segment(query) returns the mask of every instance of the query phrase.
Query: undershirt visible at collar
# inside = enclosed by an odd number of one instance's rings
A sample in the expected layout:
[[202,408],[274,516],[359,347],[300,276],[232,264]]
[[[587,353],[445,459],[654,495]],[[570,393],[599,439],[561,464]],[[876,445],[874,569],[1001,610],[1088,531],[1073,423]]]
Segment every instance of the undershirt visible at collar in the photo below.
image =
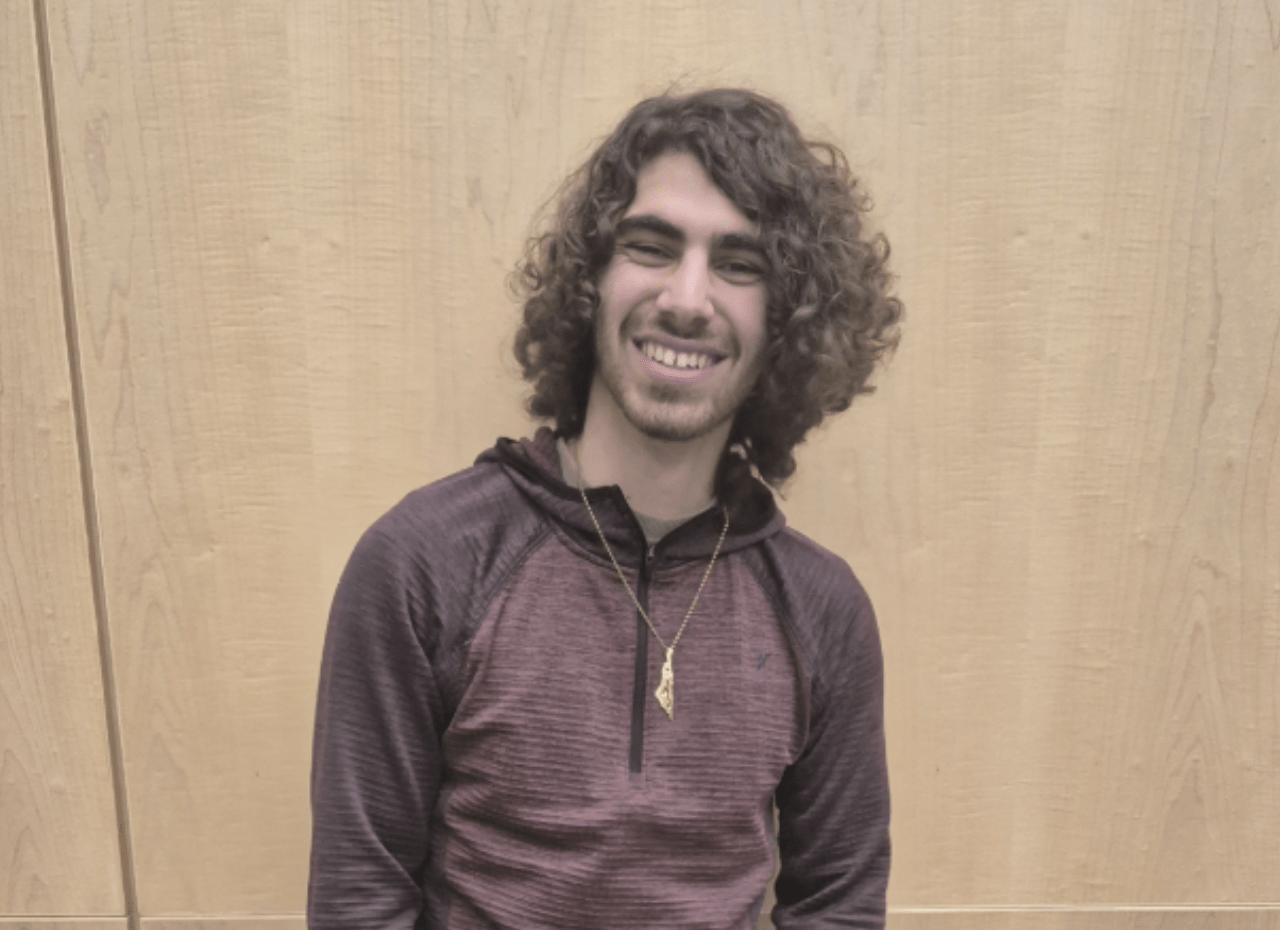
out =
[[[641,527],[647,544],[654,545],[669,533],[690,520],[697,514],[671,519],[659,518],[640,513],[633,508],[632,511]],[[562,477],[566,484],[575,487],[580,487],[582,483],[573,458],[568,450],[564,438],[557,438],[556,445]]]

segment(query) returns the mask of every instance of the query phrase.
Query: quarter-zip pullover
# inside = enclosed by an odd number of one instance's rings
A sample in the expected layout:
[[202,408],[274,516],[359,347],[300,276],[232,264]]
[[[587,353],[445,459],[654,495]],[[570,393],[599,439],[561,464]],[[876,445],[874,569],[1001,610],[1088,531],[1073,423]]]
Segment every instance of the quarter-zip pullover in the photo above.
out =
[[[842,561],[787,528],[763,485],[734,512],[725,544],[675,654],[675,719],[668,719],[652,698],[664,654],[618,579],[574,488],[561,479],[552,433],[544,429],[530,442],[501,441],[471,468],[410,495],[365,533],[344,573],[331,614],[320,687],[313,771],[314,835],[308,917],[312,928],[751,928],[779,849],[782,856],[774,921],[779,928],[882,926],[889,851],[879,640],[867,596]],[[619,488],[587,489],[602,531],[659,632],[670,643],[701,579],[724,519],[718,507],[701,514],[649,547]],[[771,809],[776,798],[782,829],[775,842]]]

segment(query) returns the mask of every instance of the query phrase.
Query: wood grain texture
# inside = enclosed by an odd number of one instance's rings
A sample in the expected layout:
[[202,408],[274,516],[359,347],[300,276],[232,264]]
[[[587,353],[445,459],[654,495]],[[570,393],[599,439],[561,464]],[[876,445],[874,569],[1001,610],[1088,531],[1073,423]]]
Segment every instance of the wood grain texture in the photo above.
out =
[[526,432],[508,349],[516,315],[503,285],[537,207],[633,101],[672,84],[748,83],[780,96],[806,126],[843,143],[875,196],[910,313],[904,344],[880,392],[813,440],[785,505],[795,524],[846,556],[868,584],[884,619],[896,818],[892,903],[919,905],[1274,901],[1280,814],[1280,487],[1280,209],[1276,185],[1280,15],[1264,2],[897,3],[783,2],[537,4],[520,0],[301,6],[50,2],[75,275],[142,907],[145,915],[297,914],[305,893],[307,760],[315,671],[329,592],[358,532],[408,489],[466,464],[497,435]]
[[[1280,459],[1280,107],[1280,58],[1264,4],[950,5],[941,19],[910,6],[884,40],[901,103],[889,119],[886,195],[909,316],[906,339],[880,394],[817,440],[803,462],[791,509],[795,521],[846,554],[867,582],[885,622],[897,858],[890,899],[899,904],[1276,901],[1280,810]],[[848,501],[848,520],[831,519],[835,500]]]
[[50,17],[76,292],[103,541],[106,591],[113,632],[140,905],[145,913],[299,910],[305,887],[309,726],[326,596],[313,543],[325,518],[313,491],[306,338],[308,308],[296,290],[303,277],[293,204],[287,25],[260,9],[200,5],[52,4]]
[[56,252],[52,197],[31,2],[0,1],[0,252],[0,915],[101,914],[123,913],[119,855],[72,398]]
[[20,920],[0,918],[0,930],[127,930],[128,922],[124,917],[113,919],[61,917],[52,919]]

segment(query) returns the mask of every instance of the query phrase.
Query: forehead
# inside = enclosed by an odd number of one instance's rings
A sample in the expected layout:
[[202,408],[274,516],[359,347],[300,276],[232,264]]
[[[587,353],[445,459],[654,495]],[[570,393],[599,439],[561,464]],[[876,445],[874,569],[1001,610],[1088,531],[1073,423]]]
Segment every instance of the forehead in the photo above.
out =
[[721,235],[725,233],[757,234],[758,228],[715,184],[697,159],[687,152],[669,151],[657,156],[642,166],[637,175],[635,196],[625,212],[624,217],[647,215],[656,216],[678,227],[689,237]]

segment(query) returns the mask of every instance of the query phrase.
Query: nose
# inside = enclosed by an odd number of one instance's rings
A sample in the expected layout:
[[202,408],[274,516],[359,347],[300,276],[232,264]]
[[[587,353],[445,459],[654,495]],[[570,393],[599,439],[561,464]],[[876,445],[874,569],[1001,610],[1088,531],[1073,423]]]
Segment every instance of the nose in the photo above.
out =
[[697,250],[691,249],[682,256],[681,261],[672,268],[657,301],[657,309],[682,317],[693,319],[709,319],[714,313],[710,293],[710,271],[707,257],[697,254]]

